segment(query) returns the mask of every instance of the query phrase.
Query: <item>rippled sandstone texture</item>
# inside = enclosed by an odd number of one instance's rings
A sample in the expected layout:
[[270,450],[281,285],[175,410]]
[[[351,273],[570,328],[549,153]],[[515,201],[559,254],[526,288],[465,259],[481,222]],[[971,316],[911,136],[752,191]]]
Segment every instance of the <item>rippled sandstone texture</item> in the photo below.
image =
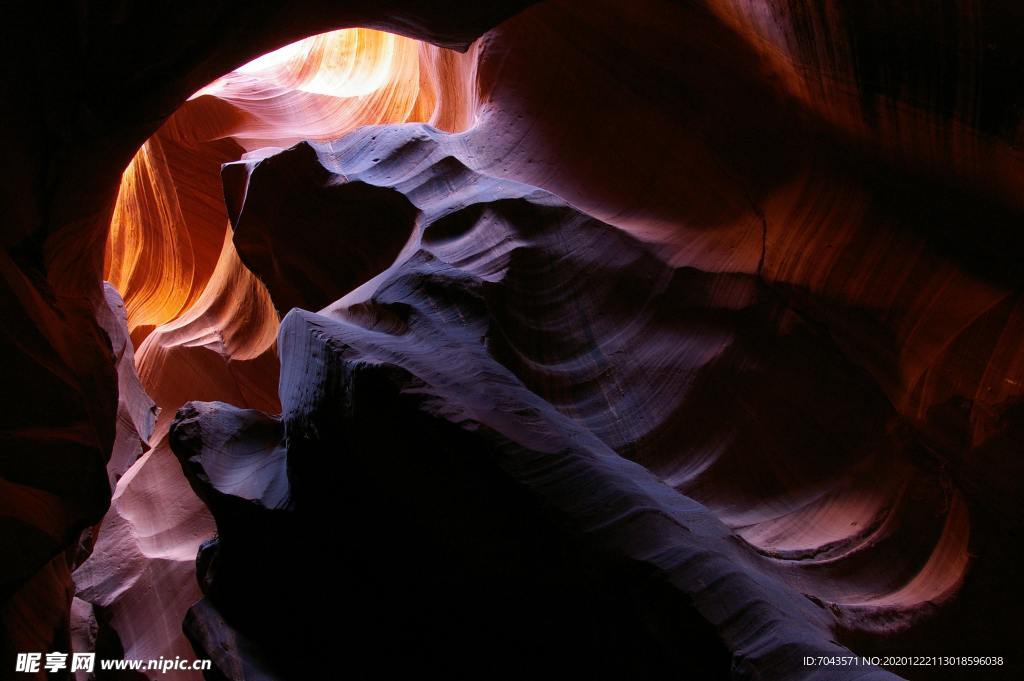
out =
[[[484,320],[519,332],[476,353],[467,338],[446,339],[458,356],[444,364],[437,348],[428,382],[439,398],[423,406],[389,398],[387,386],[408,386],[403,374],[370,377],[369,422],[397,442],[418,432],[464,444],[460,428],[439,427],[469,400],[470,391],[437,384],[471,372],[464,367],[501,367],[550,408],[539,410],[544,424],[523,423],[522,393],[495,388],[519,437],[538,426],[548,440],[585,429],[571,459],[580,466],[606,446],[706,508],[696,514],[755,556],[740,572],[787,594],[808,594],[822,604],[800,645],[821,641],[822,631],[858,652],[1006,654],[1020,647],[1016,614],[1022,608],[1013,568],[1020,518],[1021,380],[1021,11],[1008,2],[950,3],[941,7],[839,2],[545,2],[492,31],[476,47],[477,99],[464,96],[447,130],[470,127],[450,151],[464,166],[553,192],[588,215],[643,242],[644,268],[655,283],[666,277],[681,309],[651,306],[652,321],[635,311],[658,288],[625,265],[610,266],[581,289],[537,274],[528,312],[507,300],[463,311],[460,285],[447,287],[430,313],[457,309],[454,329]],[[142,141],[188,95],[213,78],[276,44],[347,22],[368,23],[356,8],[293,3],[276,16],[214,4],[182,21],[130,11],[107,17],[98,8],[55,20],[36,7],[35,22],[5,43],[9,83],[31,96],[4,99],[5,341],[11,391],[5,456],[4,650],[53,649],[67,635],[68,572],[84,558],[77,547],[80,529],[95,524],[106,508],[107,454],[115,448],[115,334],[97,322],[104,240],[120,173]],[[221,351],[202,356],[207,335],[221,324],[238,328],[237,346],[261,351],[271,366],[276,324],[237,325],[229,313],[193,321],[184,309],[204,288],[140,287],[171,294],[172,314],[131,328],[142,359],[201,349],[203,374],[215,377]],[[542,607],[578,578],[568,602],[588,602],[594,580],[615,585],[648,583],[635,575],[586,572],[592,546],[572,544],[573,530],[549,536],[547,547],[580,547],[547,571],[520,550],[521,606],[568,614],[572,607]],[[358,274],[298,282],[264,272],[270,298],[233,258],[212,290],[233,292],[239,279],[252,296],[214,296],[268,312],[275,293],[283,306],[312,294],[307,310],[345,295]],[[727,636],[722,649],[703,637],[722,622],[688,604],[667,608],[666,638],[709,653],[675,660],[725,671],[733,654],[737,666],[767,664],[771,647],[751,652]],[[410,19],[381,6],[393,26],[443,43],[465,43],[500,17],[432,4],[433,16]],[[372,305],[326,336],[364,340],[356,354],[379,349],[348,326],[387,330],[387,337],[405,335],[402,314],[377,316]],[[425,541],[396,520],[395,528],[361,515],[362,552],[394,557],[394,536]],[[210,606],[215,594],[194,609],[189,629],[199,643],[241,636]],[[159,371],[150,374],[154,402],[169,408],[157,423],[158,432],[186,398],[248,403],[248,398],[175,392]],[[630,615],[590,619],[608,623],[601,640],[630,641],[625,659],[670,664],[616,626]],[[210,274],[232,248],[223,233],[224,212],[201,255]],[[275,422],[246,411],[246,418],[214,417],[251,437],[251,422],[263,423],[261,442],[273,451]],[[679,588],[725,582],[728,570],[709,558]],[[271,258],[290,272],[312,242],[278,245]],[[26,69],[22,41],[44,36],[56,47]],[[561,298],[597,306],[589,323],[573,325]],[[274,616],[255,614],[248,648],[278,626]],[[507,508],[533,509],[532,502],[498,495],[506,470],[486,479]],[[280,487],[224,490],[234,496],[280,500]],[[261,129],[226,144],[252,150],[273,141]],[[755,592],[713,598],[714,604],[775,602]],[[257,655],[228,656],[220,666],[260,667]],[[474,450],[497,451],[486,418]],[[580,346],[560,339],[607,323]],[[261,208],[262,230],[270,244],[276,216]],[[464,494],[436,495],[463,516]],[[254,391],[276,412],[273,382]],[[942,676],[940,669],[900,669],[908,677]],[[184,331],[152,334],[146,323],[179,325]],[[308,135],[284,126],[284,147]],[[768,678],[807,671],[771,667]],[[222,523],[224,501],[206,501]],[[301,367],[303,349],[281,361]],[[395,602],[407,575],[394,575]],[[327,315],[353,314],[347,301]],[[518,452],[535,444],[508,437]],[[719,550],[710,534],[702,556]],[[466,225],[449,225],[453,244]],[[323,536],[290,534],[315,545]],[[151,264],[140,269],[143,281],[156,274]]]
[[[3,560],[0,575],[0,637],[4,677],[13,673],[14,652],[68,650],[73,587],[70,573],[88,556],[92,531],[110,507],[112,490],[106,466],[119,438],[117,424],[128,390],[118,391],[118,342],[102,322],[109,314],[103,288],[104,252],[122,174],[146,139],[193,93],[248,60],[291,41],[338,27],[367,25],[462,49],[525,2],[345,3],[298,2],[275,6],[224,1],[167,5],[140,2],[119,8],[90,2],[70,8],[31,3],[10,16],[2,43],[5,96],[0,107],[5,148],[0,162],[2,215],[3,329],[3,370],[8,379],[3,414],[4,451],[0,471]],[[182,274],[184,264],[195,258],[202,277],[213,277],[221,258],[225,222],[206,219],[187,224],[207,228],[204,250],[162,249],[151,243],[148,254],[172,253],[149,262],[134,280],[153,281],[154,270],[177,272],[179,283],[198,281]],[[157,324],[169,320],[182,327],[182,303],[200,298],[204,286],[175,290],[145,284],[136,290],[169,292],[172,302],[147,306],[158,316],[136,325],[139,300],[129,286],[124,289],[129,327],[137,344]],[[194,354],[216,360],[192,335],[212,328],[206,319],[137,350],[141,366],[155,353],[151,367],[167,366],[166,354]],[[216,162],[179,194],[183,203],[219,196]],[[234,303],[245,302],[245,271],[228,260],[217,281],[236,292]],[[158,406],[169,407],[149,444],[156,444],[179,403],[168,404],[156,391],[151,392]],[[155,178],[168,190],[165,168],[157,163],[136,167],[136,176]],[[154,156],[181,153],[185,139],[172,137],[173,145],[153,144]],[[156,224],[155,229],[182,242],[192,235]],[[131,617],[147,626],[160,620],[143,609]],[[171,622],[152,643],[168,646],[167,633],[181,630]],[[236,399],[224,383],[207,398]],[[272,376],[263,375],[272,387],[263,409],[276,405]],[[174,382],[158,381],[174,400]],[[156,198],[150,204],[163,210],[171,205]],[[212,172],[214,192],[202,180]],[[253,334],[246,334],[243,346],[253,347]],[[252,314],[259,294],[244,309]],[[271,373],[277,359],[270,350]],[[143,385],[153,390],[143,370]]]
[[[170,438],[192,484],[216,516],[220,537],[202,549],[199,574],[209,601],[190,613],[189,634],[212,657],[226,639],[259,651],[248,664],[287,668],[306,645],[327,646],[336,632],[323,630],[313,612],[342,609],[366,626],[346,651],[358,667],[381,654],[380,641],[412,631],[416,641],[401,639],[425,665],[463,675],[510,649],[533,651],[508,664],[523,674],[548,659],[570,671],[665,674],[683,662],[709,676],[724,673],[730,653],[738,676],[800,676],[805,655],[843,655],[831,631],[883,638],[907,630],[953,596],[966,570],[969,515],[961,494],[898,424],[897,413],[867,373],[844,357],[835,343],[754,275],[670,267],[653,248],[533,187],[478,174],[464,165],[462,140],[424,127],[366,128],[328,145],[301,145],[270,158],[225,166],[226,185],[246,181],[235,229],[252,205],[303,203],[289,191],[344,207],[324,229],[344,232],[363,215],[387,211],[402,197],[418,211],[409,239],[393,266],[318,314],[293,310],[280,329],[282,419],[217,403],[193,403],[179,413]],[[294,557],[319,550],[315,536],[345,537],[344,560],[309,579],[311,560]],[[269,249],[283,259],[314,257],[301,242],[282,238]],[[416,586],[401,587],[410,545],[417,547]],[[264,558],[266,539],[287,548],[279,561]],[[285,585],[270,599],[257,600],[260,584]],[[333,577],[343,585],[327,596],[317,586]],[[317,178],[304,187],[272,178]],[[274,267],[263,276],[276,301]],[[538,610],[551,619],[542,627],[530,617]],[[393,672],[407,670],[404,658],[392,661]],[[706,640],[699,656],[686,642]],[[354,207],[350,184],[365,204]]]
[[[291,145],[299,137],[333,137],[357,126],[383,121],[428,120],[439,126],[460,124],[468,113],[470,73],[474,52],[462,54],[400,36],[364,29],[339,30],[299,41],[242,66],[194,94],[136,154],[122,178],[106,248],[104,276],[125,292],[126,319],[133,340],[140,344],[137,365],[142,384],[161,409],[151,436],[153,451],[137,461],[114,491],[110,510],[96,531],[101,538],[94,554],[72,574],[78,600],[93,607],[91,615],[98,628],[96,652],[130,659],[185,658],[191,649],[180,627],[187,610],[200,596],[194,573],[198,546],[215,532],[208,510],[188,486],[165,442],[167,427],[178,408],[190,399],[224,400],[242,406],[278,412],[276,337],[279,310],[312,301],[304,292],[324,277],[349,289],[389,264],[408,235],[411,205],[350,218],[362,226],[329,242],[318,227],[361,205],[358,192],[331,213],[321,213],[307,195],[298,205],[267,204],[267,216],[250,204],[245,221],[255,225],[232,239],[227,216],[219,169],[222,163],[274,153],[261,145]],[[234,241],[254,260],[274,258],[273,252],[260,252],[260,244],[282,236],[290,240],[315,239],[302,262],[276,261],[275,300],[239,259]],[[347,284],[333,280],[334,264],[347,243],[360,245],[345,252],[345,260],[363,263],[352,267]],[[272,196],[283,195],[285,183],[309,186],[315,177],[274,177]],[[199,673],[174,669],[170,679],[196,679]],[[281,296],[283,283],[293,288],[292,298]]]

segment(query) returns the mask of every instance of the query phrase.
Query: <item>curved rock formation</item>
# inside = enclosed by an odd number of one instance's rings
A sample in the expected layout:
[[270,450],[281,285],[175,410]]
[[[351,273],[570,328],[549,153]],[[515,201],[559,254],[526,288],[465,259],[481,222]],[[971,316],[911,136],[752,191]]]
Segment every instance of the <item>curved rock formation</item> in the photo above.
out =
[[[475,662],[522,674],[552,655],[569,674],[825,676],[838,671],[803,668],[800,651],[1005,656],[1004,666],[971,671],[990,679],[1019,677],[1017,614],[1024,598],[1013,568],[1022,523],[1019,443],[1024,432],[1021,276],[1023,19],[1013,2],[956,0],[942,5],[778,0],[315,3],[249,4],[218,0],[197,6],[29,7],[10,18],[5,56],[1,177],[5,399],[0,508],[5,556],[0,580],[2,653],[67,649],[69,637],[140,657],[188,650],[178,624],[197,592],[189,559],[217,521],[221,539],[199,552],[205,597],[186,615],[189,638],[231,679],[279,674],[283,655],[311,642],[337,643],[303,618],[326,605],[367,623],[350,646],[358,656],[459,674]],[[168,452],[167,428],[186,399],[232,403],[184,410],[174,438],[196,498]],[[962,678],[964,668],[893,667],[906,678]],[[287,597],[247,603],[268,579],[281,578]],[[318,37],[324,30],[356,25],[431,41],[434,46],[366,30]],[[324,536],[345,544],[342,566],[323,561]],[[103,285],[104,275],[122,292],[127,331]],[[406,121],[426,122],[454,136],[417,128],[357,128]],[[170,604],[155,618],[139,594],[153,591]],[[304,41],[242,67],[248,60],[303,37]],[[76,567],[83,589],[70,621]],[[283,548],[269,558],[258,537]],[[134,344],[140,382],[130,374]]]
[[417,210],[402,193],[359,182],[340,182],[318,164],[281,163],[278,155],[255,161],[246,161],[225,165],[224,181],[233,230],[232,240],[243,262],[267,287],[277,309],[283,311],[296,307],[320,308],[333,301],[339,291],[348,291],[381,272],[393,261],[412,234]]
[[[286,222],[272,201],[267,216],[252,202],[235,237],[249,260],[274,259],[278,277],[267,280],[275,294],[273,302],[263,284],[243,265],[232,241],[219,175],[220,165],[243,156],[245,144],[290,144],[295,136],[336,135],[362,123],[439,115],[447,108],[429,83],[446,77],[464,90],[456,60],[430,61],[442,49],[390,34],[358,29],[337,31],[293,44],[238,69],[202,90],[143,145],[124,174],[107,244],[106,275],[126,297],[128,323],[138,347],[138,371],[143,385],[162,411],[151,437],[157,445],[115,491],[111,509],[100,528],[100,551],[75,573],[77,596],[95,608],[105,637],[114,643],[115,656],[143,659],[184,657],[189,648],[179,628],[186,608],[199,599],[193,565],[198,545],[214,534],[207,511],[188,488],[178,468],[167,466],[166,431],[174,412],[189,399],[222,400],[272,412],[278,410],[276,338],[279,309],[310,302],[306,295],[322,276],[333,284],[337,244],[311,243],[302,262],[287,263],[286,254],[260,251],[260,243],[278,233],[261,234],[266,225],[285,226],[290,234],[312,233],[332,216],[306,204],[307,230],[299,226],[299,205],[288,208]],[[397,206],[393,212],[362,216],[357,227],[338,238],[365,241],[363,267],[352,266],[346,290],[378,272],[393,260],[410,231],[411,207]],[[155,597],[163,614],[150,618],[146,599]],[[317,270],[312,253],[330,253]],[[170,676],[190,680],[199,675],[175,670]],[[164,513],[161,502],[173,501],[176,513]],[[433,78],[421,82],[420,61]],[[389,238],[384,231],[397,221],[398,231]],[[291,178],[306,187],[306,178]]]
[[[298,628],[314,598],[300,586],[282,596],[295,611],[288,617],[250,611],[256,584],[301,582],[292,562],[242,577],[232,566],[251,566],[260,550],[253,527],[302,535],[326,533],[337,513],[321,507],[339,480],[358,471],[358,481],[409,477],[409,487],[377,488],[341,512],[358,516],[361,507],[429,507],[441,488],[461,514],[479,518],[496,512],[488,503],[440,481],[417,487],[406,468],[442,467],[429,477],[457,477],[449,450],[467,448],[500,471],[541,497],[583,534],[568,540],[658,567],[664,580],[683,568],[651,556],[685,554],[697,527],[745,540],[716,549],[710,536],[699,539],[705,565],[721,560],[741,564],[712,598],[683,579],[681,598],[743,614],[721,620],[697,606],[745,675],[799,675],[804,655],[823,654],[834,628],[882,638],[908,629],[954,596],[967,571],[970,516],[961,493],[912,436],[870,376],[768,285],[751,276],[671,267],[649,246],[571,209],[540,190],[472,172],[459,158],[462,144],[427,127],[367,128],[327,146],[300,146],[250,167],[241,213],[287,187],[301,194],[276,198],[284,205],[319,201],[320,187],[367,186],[398,191],[418,210],[416,235],[393,266],[317,315],[293,312],[281,333],[283,428],[225,407],[197,406],[181,411],[172,439],[192,482],[217,516],[221,539],[200,563],[207,594],[226,622],[259,648],[263,662],[295,659],[301,645],[330,633]],[[659,548],[635,544],[645,522],[657,524],[664,515],[683,528],[684,536],[658,535]],[[668,661],[673,639],[689,629],[681,628],[633,634]],[[192,634],[207,651],[213,648],[202,632],[216,630],[208,608],[193,616]],[[781,614],[769,634],[746,603],[764,601]],[[365,215],[393,204],[389,193],[360,191]],[[588,488],[617,499],[614,513],[576,496]],[[466,608],[473,591],[446,586],[451,609]],[[384,421],[396,418],[414,431],[389,437]],[[529,628],[522,612],[512,609],[493,616]],[[574,630],[594,612],[559,613]],[[447,564],[466,559],[428,552],[422,560]],[[461,634],[456,621],[442,620],[439,637]],[[430,655],[431,665],[454,664],[449,650]],[[316,178],[304,187],[267,178]],[[479,537],[448,538],[463,551]],[[597,642],[581,632],[577,644],[593,651]],[[530,632],[520,644],[533,647],[540,632]],[[289,252],[293,244],[282,241],[267,250]],[[291,494],[282,491],[285,457]],[[681,503],[697,515],[677,517]],[[517,550],[544,552],[528,542]],[[823,609],[816,612],[796,590]],[[458,665],[479,662],[469,654]]]
[[[1007,39],[1004,27],[1020,25],[1019,13],[1005,4],[960,5],[939,17],[920,8],[844,2],[824,8],[802,3],[692,3],[681,7],[654,1],[582,9],[574,3],[544,3],[488,34],[480,59],[482,117],[463,142],[469,166],[554,191],[588,212],[656,245],[669,263],[711,272],[755,274],[797,315],[827,337],[846,360],[868,375],[896,411],[892,429],[904,432],[929,467],[948,475],[964,505],[954,502],[932,558],[949,570],[924,570],[920,579],[939,591],[966,575],[954,598],[909,629],[897,623],[884,638],[861,635],[879,596],[862,593],[863,608],[846,608],[842,635],[864,652],[1015,647],[1010,617],[1021,605],[1006,552],[1024,519],[1011,500],[1020,495],[1016,441],[1020,432],[1020,344],[1016,340],[1022,279],[1015,261],[1021,235],[1019,193],[1007,189],[1020,179],[1018,95],[990,84],[1020,77],[1019,43]],[[841,512],[832,520],[815,513],[815,528],[831,528],[818,538],[800,538],[803,522],[746,535],[772,551],[835,538]],[[834,506],[855,521],[877,502],[854,495]],[[820,370],[793,364],[784,372],[787,389]],[[908,677],[958,677],[958,670],[902,669]],[[807,401],[828,400],[839,391],[831,381],[805,395]],[[563,48],[555,38],[556,26],[574,25],[573,48]],[[916,582],[881,602],[904,602],[922,595]],[[639,134],[607,135],[617,121],[628,117]],[[755,452],[776,423],[764,421],[749,444]],[[838,410],[855,436],[860,410]],[[946,648],[936,642],[952,630],[958,632]],[[616,45],[614,61],[602,46]]]
[[[108,316],[101,283],[106,236],[113,212],[130,248],[114,248],[107,256],[111,275],[125,292],[128,321],[137,344],[157,325],[180,316],[200,297],[218,260],[227,222],[219,196],[218,155],[239,147],[175,129],[151,139],[125,176],[134,204],[115,203],[120,178],[131,157],[184,98],[237,65],[265,51],[313,33],[353,24],[370,25],[464,49],[476,36],[520,7],[520,3],[456,2],[425,6],[297,3],[285,8],[254,8],[231,2],[208,3],[197,13],[146,4],[113,10],[94,6],[53,17],[45,6],[34,6],[12,18],[4,44],[4,83],[10,93],[1,109],[8,146],[2,165],[4,308],[4,366],[15,387],[5,404],[6,452],[2,469],[5,560],[0,585],[4,670],[17,651],[68,650],[71,579],[81,534],[98,523],[111,501],[106,465],[115,442],[118,407],[117,356],[98,318]],[[24,57],[38,46],[37,37],[50,47],[29,66]],[[458,62],[431,56],[441,74]],[[158,637],[169,645],[179,628],[172,624]],[[130,227],[133,218],[145,218],[148,235]],[[457,120],[465,108],[442,108],[448,120]],[[273,370],[261,372],[260,384],[274,386]],[[428,77],[433,99],[442,75]],[[234,400],[233,393],[213,392],[211,396]],[[161,404],[169,418],[178,405]]]
[[194,576],[194,561],[200,542],[213,535],[216,528],[205,506],[192,503],[192,496],[164,439],[129,470],[114,490],[111,507],[102,524],[91,556],[73,573],[77,598],[90,604],[107,635],[118,642],[116,650],[98,640],[95,649],[99,657],[122,657],[126,659],[189,658],[194,655],[185,640],[177,633],[187,610],[200,595]]

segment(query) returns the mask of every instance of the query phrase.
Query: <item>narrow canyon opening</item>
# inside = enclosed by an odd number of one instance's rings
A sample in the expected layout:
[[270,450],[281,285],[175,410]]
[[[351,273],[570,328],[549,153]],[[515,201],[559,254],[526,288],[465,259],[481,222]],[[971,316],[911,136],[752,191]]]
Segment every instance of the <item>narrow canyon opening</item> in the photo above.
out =
[[[104,271],[108,301],[127,334],[121,333],[119,433],[108,468],[114,488],[111,509],[98,528],[91,558],[76,570],[75,631],[91,632],[92,642],[81,641],[84,650],[104,640],[127,659],[186,658],[192,651],[181,628],[187,609],[202,597],[194,577],[198,547],[217,533],[212,515],[188,484],[168,444],[168,431],[177,411],[190,400],[217,401],[279,415],[277,337],[280,318],[294,304],[316,309],[327,303],[387,268],[411,233],[411,223],[371,202],[370,214],[356,215],[358,197],[332,213],[302,215],[301,207],[287,206],[277,216],[246,216],[250,221],[278,219],[273,232],[249,237],[231,229],[221,176],[222,165],[261,159],[308,140],[331,141],[364,126],[422,122],[453,134],[469,127],[475,115],[475,48],[460,52],[377,30],[352,28],[316,35],[290,44],[248,62],[196,92],[140,147],[121,178],[105,250]],[[270,256],[268,275],[282,288],[277,302],[242,260],[259,262],[262,255]],[[305,243],[298,262],[260,250],[278,237]],[[330,254],[323,262],[310,258],[319,248]],[[152,598],[159,601],[159,616],[152,617]],[[319,178],[307,176],[311,191]],[[235,242],[244,244],[241,258]]]

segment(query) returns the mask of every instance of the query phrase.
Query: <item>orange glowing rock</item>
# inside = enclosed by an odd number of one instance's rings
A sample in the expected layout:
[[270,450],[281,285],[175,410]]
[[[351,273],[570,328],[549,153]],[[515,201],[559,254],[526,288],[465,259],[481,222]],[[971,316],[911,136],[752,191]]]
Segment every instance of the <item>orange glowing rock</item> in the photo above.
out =
[[[189,490],[176,465],[168,467],[163,439],[175,411],[188,399],[220,400],[270,412],[278,412],[276,339],[279,317],[265,286],[239,261],[229,228],[220,175],[221,165],[264,147],[285,148],[305,139],[332,139],[362,125],[426,120],[448,130],[462,129],[473,121],[475,52],[458,53],[404,37],[366,29],[347,29],[307,38],[258,58],[201,89],[141,147],[123,174],[107,243],[104,276],[123,296],[131,338],[136,343],[139,380],[160,410],[151,439],[162,444],[133,465],[115,492],[115,501],[100,530],[101,549],[76,575],[82,600],[105,609],[111,626],[132,657],[172,657],[187,649],[179,627],[185,608],[198,598],[193,578],[196,547],[213,533],[202,502]],[[156,501],[170,495],[179,511],[166,519],[156,554],[141,543],[140,529],[155,521],[156,505],[127,504],[151,493]],[[133,618],[146,611],[137,600],[147,593],[165,594],[167,617],[145,622]],[[112,574],[123,575],[125,565],[133,565],[128,583],[110,581]],[[182,679],[197,678],[192,673],[175,672]]]
[[[259,478],[260,439],[237,438],[251,469],[234,479],[226,422],[251,423],[262,436],[289,420],[251,411],[279,412],[279,317],[293,306],[325,309],[291,315],[282,393],[294,404],[325,395],[323,364],[353,351],[420,371],[439,397],[425,406],[443,421],[464,410],[519,439],[545,420],[534,448],[559,432],[585,447],[551,469],[550,482],[597,451],[625,485],[677,503],[699,501],[696,529],[715,528],[715,540],[699,547],[677,530],[629,531],[643,504],[606,517],[593,534],[619,535],[643,557],[676,557],[680,546],[698,551],[683,583],[708,588],[696,624],[770,634],[782,602],[829,639],[863,652],[1009,648],[1018,588],[1010,558],[1018,532],[1024,380],[1024,308],[1019,261],[1024,179],[1020,135],[1019,51],[998,32],[1001,14],[956,1],[940,12],[910,4],[713,0],[691,3],[552,0],[509,20],[463,54],[370,30],[352,29],[306,38],[239,67],[200,89],[145,142],[123,173],[106,245],[104,275],[122,294],[139,376],[131,377],[129,332],[95,324],[94,293],[102,236],[91,221],[109,214],[114,178],[140,140],[126,132],[111,157],[83,154],[84,173],[67,150],[26,172],[15,144],[11,192],[20,193],[25,178],[45,177],[38,225],[19,204],[0,266],[10,292],[10,370],[20,386],[11,418],[13,476],[0,480],[12,526],[31,539],[11,571],[26,585],[3,617],[24,623],[16,644],[39,647],[53,638],[81,527],[94,524],[105,509],[103,455],[113,477],[155,443],[118,482],[94,552],[78,573],[82,612],[99,605],[131,654],[157,657],[188,650],[180,631],[181,613],[197,595],[192,559],[213,530],[209,516],[171,460],[164,435],[185,400],[230,401],[204,409],[193,458],[217,465],[217,489]],[[401,443],[410,495],[434,511],[437,494],[409,472],[452,432],[447,426],[404,443],[401,418],[422,426],[423,403],[388,412],[381,391],[373,416],[352,423],[386,484],[390,460],[376,457],[376,430]],[[410,199],[394,234],[377,244],[340,218],[335,198],[378,199],[352,183],[369,180]],[[149,126],[215,70],[188,58],[174,78],[192,84],[176,93],[141,70],[123,91],[154,96],[105,124]],[[501,202],[513,180],[566,199],[545,231]],[[777,639],[751,650],[733,630],[733,666],[770,676],[775,656],[797,658]],[[763,569],[782,597],[710,593],[713,583],[757,579]],[[311,467],[305,483],[324,487],[306,500],[332,511],[337,479]],[[608,477],[595,470],[565,485],[565,500],[602,488]],[[492,191],[452,197],[455,184],[484,175]],[[454,136],[402,128],[358,130],[362,125],[425,122]],[[167,617],[149,619],[142,593],[165,597]],[[422,395],[422,385],[382,373],[379,384]],[[453,488],[443,501],[472,509],[480,500]],[[719,546],[729,559],[705,569],[701,550]],[[211,64],[231,63],[232,49],[209,48]],[[295,208],[321,204],[337,211],[300,217]],[[372,541],[386,526],[352,523]],[[78,480],[53,475],[68,460]],[[85,122],[83,141],[105,140]],[[401,555],[383,565],[403,577]],[[504,391],[509,401],[491,407],[489,394]],[[309,148],[323,151],[309,174]],[[432,146],[430,163],[413,151]],[[364,494],[358,473],[346,482]]]
[[462,54],[400,36],[367,29],[345,29],[308,38],[258,58],[201,89],[138,151],[123,176],[108,241],[104,276],[124,296],[129,327],[137,344],[154,328],[182,315],[200,297],[217,261],[226,222],[219,173],[220,164],[239,158],[243,150],[290,146],[305,139],[333,139],[359,126],[421,120],[452,132],[470,126],[475,116],[475,49]]

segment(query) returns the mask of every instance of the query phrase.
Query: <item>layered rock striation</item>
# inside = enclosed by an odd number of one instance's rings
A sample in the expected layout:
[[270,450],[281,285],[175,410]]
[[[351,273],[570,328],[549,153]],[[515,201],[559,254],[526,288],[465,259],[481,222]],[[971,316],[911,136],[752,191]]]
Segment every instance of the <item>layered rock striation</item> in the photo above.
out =
[[[927,453],[871,377],[779,293],[756,276],[673,267],[653,248],[538,189],[473,171],[460,158],[463,142],[428,127],[368,127],[331,144],[303,144],[270,158],[224,167],[229,184],[248,180],[234,227],[242,229],[248,205],[263,206],[273,177],[316,178],[280,203],[323,203],[322,187],[335,187],[330,202],[351,209],[351,184],[367,204],[320,225],[324,231],[349,233],[347,219],[389,210],[401,196],[415,209],[414,230],[393,265],[318,313],[293,310],[279,331],[281,420],[217,403],[194,403],[179,412],[170,437],[190,482],[214,513],[220,534],[200,555],[200,575],[208,603],[191,611],[189,634],[201,649],[214,652],[225,637],[258,652],[250,662],[221,662],[237,669],[279,667],[312,640],[326,646],[338,633],[316,625],[312,613],[326,604],[311,586],[345,575],[326,607],[350,612],[369,626],[344,649],[364,664],[381,652],[378,642],[415,631],[424,663],[461,674],[509,650],[531,650],[516,662],[524,672],[548,657],[567,670],[578,664],[666,672],[683,657],[706,674],[781,677],[808,675],[803,656],[850,654],[833,641],[838,632],[871,639],[909,631],[954,597],[967,572],[970,514],[962,492]],[[308,579],[315,536],[336,536],[343,559]],[[280,260],[317,259],[305,240],[281,239],[270,248]],[[344,291],[356,259],[339,262],[333,290]],[[292,287],[275,288],[277,267],[267,266],[270,297],[293,296]],[[287,585],[269,602],[254,597],[264,583]],[[269,539],[288,547],[277,560],[261,559]],[[611,659],[594,652],[610,644],[607,636],[623,645]],[[403,620],[430,611],[431,623]],[[552,630],[530,619],[539,610]],[[708,641],[699,655],[693,640]]]
[[[551,658],[569,675],[828,676],[798,663],[803,653],[1004,655],[1005,666],[977,671],[987,678],[1018,678],[1022,595],[1014,569],[1021,526],[1022,347],[1021,198],[1022,13],[1010,2],[923,4],[730,0],[531,3],[439,2],[138,5],[53,11],[38,3],[11,17],[6,41],[0,195],[4,332],[0,355],[8,389],[2,415],[0,629],[3,656],[81,646],[138,657],[202,650],[229,679],[323,675],[313,662],[296,672],[284,663],[312,642],[335,651],[337,634],[312,624],[344,612],[363,625],[345,646],[356,661],[464,673],[530,672]],[[963,678],[963,668],[898,667],[906,678]],[[358,129],[414,120],[434,127]],[[368,27],[343,34],[313,35],[343,26]],[[885,675],[870,667],[839,674]],[[334,563],[324,542],[345,553]]]

